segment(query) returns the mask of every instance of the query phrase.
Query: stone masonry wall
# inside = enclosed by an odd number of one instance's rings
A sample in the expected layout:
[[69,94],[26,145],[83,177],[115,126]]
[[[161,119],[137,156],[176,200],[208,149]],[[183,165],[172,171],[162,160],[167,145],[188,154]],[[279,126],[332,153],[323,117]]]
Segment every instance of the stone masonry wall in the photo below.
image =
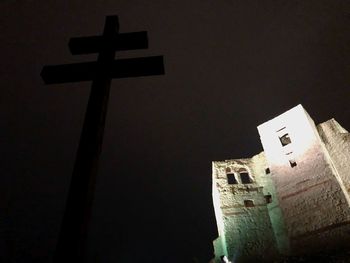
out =
[[333,119],[316,126],[311,118],[300,104],[290,110],[259,126],[258,130],[264,151],[250,159],[236,159],[217,162],[213,162],[213,200],[219,236],[213,243],[215,252],[215,262],[221,262],[220,257],[225,255],[231,261],[236,263],[251,262],[271,262],[279,255],[303,255],[345,248],[349,248],[350,235],[350,134]]
[[310,253],[318,249],[331,249],[339,245],[337,237],[334,233],[340,234],[341,239],[344,235],[341,230],[347,230],[348,226],[344,223],[349,221],[350,215],[346,199],[336,177],[336,172],[326,153],[314,123],[300,105],[259,126],[258,129],[275,186],[290,243],[292,254],[299,254]]
[[334,166],[338,173],[339,177],[339,183],[343,185],[348,198],[350,190],[350,159],[349,161],[350,153],[350,135],[336,120],[332,119],[317,125],[320,136],[328,152]]
[[[219,201],[221,213],[221,218],[217,218],[218,223],[219,235],[223,237],[227,252],[226,256],[232,261],[237,262],[252,262],[252,260],[256,260],[269,262],[277,253],[277,247],[268,212],[267,201],[265,195],[270,194],[271,189],[265,190],[261,183],[267,181],[260,178],[260,173],[265,170],[265,164],[263,154],[259,157],[255,158],[255,162],[250,159],[229,160],[222,162],[213,162],[213,190],[217,191],[219,200],[214,199],[214,203]],[[249,183],[242,183],[239,172],[248,172],[252,181]],[[234,175],[237,182],[229,184],[227,174]],[[221,255],[216,255],[218,259]]]
[[259,153],[261,154],[255,155],[252,159],[252,169],[254,174],[261,175],[256,177],[256,180],[259,185],[263,186],[263,192],[265,197],[271,195],[271,199],[267,203],[268,212],[270,220],[275,237],[277,248],[280,255],[287,255],[289,250],[289,239],[288,239],[281,208],[280,208],[275,186],[271,174],[271,170],[268,166],[264,152]]

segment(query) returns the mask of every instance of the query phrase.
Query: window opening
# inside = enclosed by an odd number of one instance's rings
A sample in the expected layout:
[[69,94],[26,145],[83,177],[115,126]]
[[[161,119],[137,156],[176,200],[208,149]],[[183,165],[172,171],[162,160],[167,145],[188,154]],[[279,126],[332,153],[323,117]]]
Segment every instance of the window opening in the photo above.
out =
[[283,136],[279,137],[280,141],[283,147],[284,146],[285,146],[291,143],[291,140],[288,133],[284,134]]
[[292,168],[296,166],[297,166],[297,164],[295,160],[289,160],[290,165]]
[[248,184],[252,183],[252,181],[250,177],[248,172],[241,172],[240,174],[241,182],[244,184]]
[[254,203],[253,200],[244,200],[244,203],[245,207],[254,207]]
[[265,170],[265,174],[270,174],[270,168],[266,168]]
[[238,183],[235,177],[235,174],[231,173],[232,174],[227,174],[227,180],[228,184],[237,184]]
[[267,204],[272,203],[272,198],[271,194],[266,195],[264,196]]
[[284,127],[280,129],[275,132],[279,132],[286,128],[287,127]]

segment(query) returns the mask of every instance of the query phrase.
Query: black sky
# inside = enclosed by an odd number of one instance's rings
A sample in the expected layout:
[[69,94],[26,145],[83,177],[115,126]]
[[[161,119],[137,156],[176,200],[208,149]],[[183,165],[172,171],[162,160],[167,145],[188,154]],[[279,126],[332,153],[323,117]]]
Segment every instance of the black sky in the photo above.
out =
[[110,0],[106,1],[2,0],[0,4],[0,152],[1,156],[0,211],[0,262],[50,262],[55,247],[91,82],[45,86],[39,75],[43,65],[95,60],[96,56],[71,56],[67,45],[70,37],[101,34],[106,15],[119,15],[120,32],[148,31],[150,49],[117,54],[118,57],[164,55],[166,75],[113,81],[91,227],[89,248],[91,262],[193,262],[194,258],[206,263],[212,256],[212,240],[218,236],[211,197],[211,161],[252,156],[262,150],[256,126],[300,103],[304,106],[317,123],[335,117],[345,128],[350,129],[350,64],[350,2],[334,0],[300,1],[245,0],[237,1],[163,1]]

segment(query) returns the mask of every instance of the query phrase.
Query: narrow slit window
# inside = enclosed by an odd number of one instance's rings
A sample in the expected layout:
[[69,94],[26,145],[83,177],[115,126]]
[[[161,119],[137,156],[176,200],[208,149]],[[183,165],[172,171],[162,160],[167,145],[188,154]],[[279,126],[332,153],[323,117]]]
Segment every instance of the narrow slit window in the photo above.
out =
[[292,168],[296,166],[297,166],[297,165],[296,161],[292,159],[293,160],[289,160],[290,165]]
[[291,140],[288,133],[284,134],[283,136],[279,137],[280,141],[283,147],[284,146],[285,146],[291,143]]
[[235,177],[235,174],[231,173],[229,174],[227,174],[227,180],[228,184],[236,184],[238,183]]
[[252,179],[250,177],[248,172],[241,172],[240,175],[241,180],[242,184],[248,184],[252,183]]
[[244,200],[244,203],[245,207],[254,207],[254,203],[253,200]]

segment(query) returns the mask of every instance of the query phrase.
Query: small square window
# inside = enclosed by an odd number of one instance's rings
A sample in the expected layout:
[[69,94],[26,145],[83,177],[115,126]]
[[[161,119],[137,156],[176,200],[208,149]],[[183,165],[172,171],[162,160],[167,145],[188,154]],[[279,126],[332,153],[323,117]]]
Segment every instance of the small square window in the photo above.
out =
[[243,173],[240,173],[241,182],[244,184],[248,184],[252,183],[252,181],[249,175],[249,173],[245,172],[241,172]]
[[280,141],[283,147],[284,146],[285,146],[291,143],[291,140],[288,133],[284,134],[283,136],[279,137]]
[[264,196],[267,204],[272,203],[272,198],[271,194],[267,195]]
[[270,168],[266,168],[265,170],[265,174],[270,174]]
[[245,207],[254,207],[254,203],[253,200],[244,200],[244,203]]
[[296,166],[297,166],[297,164],[295,160],[289,160],[290,165],[292,168]]
[[227,174],[227,180],[228,184],[237,184],[238,183],[236,179],[234,174],[232,172],[231,174]]

